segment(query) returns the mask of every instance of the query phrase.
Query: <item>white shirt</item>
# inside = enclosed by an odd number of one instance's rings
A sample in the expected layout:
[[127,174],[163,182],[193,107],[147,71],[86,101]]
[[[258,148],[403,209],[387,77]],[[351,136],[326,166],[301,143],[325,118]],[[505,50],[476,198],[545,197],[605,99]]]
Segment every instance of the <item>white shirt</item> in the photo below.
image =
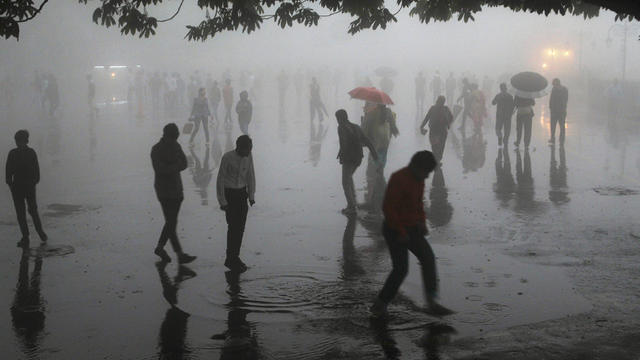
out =
[[217,196],[220,206],[225,206],[228,204],[225,196],[225,188],[238,189],[247,188],[249,200],[253,201],[255,192],[255,175],[252,156],[242,157],[237,154],[235,149],[224,154],[221,160],[216,183]]

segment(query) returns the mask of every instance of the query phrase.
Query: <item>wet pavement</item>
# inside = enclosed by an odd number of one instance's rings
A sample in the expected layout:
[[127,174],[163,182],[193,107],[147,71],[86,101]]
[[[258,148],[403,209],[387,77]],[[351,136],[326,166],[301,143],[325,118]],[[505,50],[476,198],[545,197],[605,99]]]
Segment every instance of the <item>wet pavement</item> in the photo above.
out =
[[[611,128],[598,115],[588,116],[581,107],[569,113],[566,146],[547,146],[548,118],[538,107],[531,150],[498,149],[493,129],[486,127],[482,136],[466,136],[452,126],[441,170],[427,181],[427,209],[440,278],[440,301],[458,312],[443,320],[422,313],[424,303],[417,262],[411,258],[410,273],[390,309],[390,322],[370,321],[367,310],[390,269],[390,259],[377,222],[361,211],[355,219],[339,214],[345,202],[340,183],[335,119],[311,127],[304,114],[277,115],[276,108],[257,103],[251,128],[257,179],[256,205],[250,209],[241,256],[251,269],[239,276],[224,272],[226,224],[215,197],[215,177],[222,152],[232,148],[239,129],[216,131],[209,148],[200,134],[193,149],[180,137],[190,166],[182,175],[185,191],[178,232],[185,250],[199,257],[190,266],[160,265],[152,251],[164,221],[153,190],[149,151],[160,135],[163,121],[138,120],[127,115],[126,107],[102,109],[95,125],[97,138],[91,141],[82,110],[57,120],[56,128],[32,140],[40,155],[43,183],[38,187],[40,210],[51,241],[41,247],[34,238],[28,252],[15,247],[19,232],[11,206],[0,208],[1,272],[0,313],[0,341],[7,358],[220,359],[450,359],[569,358],[636,359],[640,350],[639,281],[640,231],[638,220],[640,182],[638,123]],[[415,134],[413,116],[399,113],[400,137],[391,143],[386,174],[406,164],[413,151],[429,147],[427,138]],[[357,196],[362,200],[365,163],[356,173]],[[9,191],[1,191],[0,201],[10,205]]]

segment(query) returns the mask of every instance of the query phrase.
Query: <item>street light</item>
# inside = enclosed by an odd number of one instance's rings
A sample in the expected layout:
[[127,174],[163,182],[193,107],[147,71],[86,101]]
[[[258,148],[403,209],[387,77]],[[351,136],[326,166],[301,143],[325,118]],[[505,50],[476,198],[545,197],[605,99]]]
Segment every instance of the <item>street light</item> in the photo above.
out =
[[640,31],[640,24],[628,22],[624,22],[624,23],[612,25],[608,30],[606,42],[607,46],[611,46],[613,40],[611,35],[618,36],[622,37],[622,80],[624,83],[626,76],[626,71],[627,49],[627,39],[630,32],[634,33],[634,34]]

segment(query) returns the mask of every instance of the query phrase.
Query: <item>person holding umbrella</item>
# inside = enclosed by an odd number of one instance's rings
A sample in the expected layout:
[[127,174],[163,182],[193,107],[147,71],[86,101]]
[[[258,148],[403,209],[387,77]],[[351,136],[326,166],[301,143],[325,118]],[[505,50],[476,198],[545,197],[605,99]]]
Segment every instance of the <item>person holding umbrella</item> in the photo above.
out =
[[549,82],[541,75],[533,72],[522,72],[515,75],[511,78],[511,84],[514,90],[514,103],[516,110],[516,124],[517,138],[514,144],[518,148],[522,139],[523,132],[524,130],[524,147],[528,148],[531,140],[532,120],[534,115],[533,106],[536,104],[534,99],[546,95],[545,90]]

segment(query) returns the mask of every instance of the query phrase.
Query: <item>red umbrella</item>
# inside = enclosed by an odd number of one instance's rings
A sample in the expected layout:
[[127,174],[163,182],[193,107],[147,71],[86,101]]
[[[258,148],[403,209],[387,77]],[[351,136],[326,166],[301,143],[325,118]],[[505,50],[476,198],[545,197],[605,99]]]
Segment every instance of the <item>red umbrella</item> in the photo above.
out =
[[380,104],[393,105],[394,103],[388,95],[382,91],[373,87],[358,87],[348,92],[351,98],[358,99]]

